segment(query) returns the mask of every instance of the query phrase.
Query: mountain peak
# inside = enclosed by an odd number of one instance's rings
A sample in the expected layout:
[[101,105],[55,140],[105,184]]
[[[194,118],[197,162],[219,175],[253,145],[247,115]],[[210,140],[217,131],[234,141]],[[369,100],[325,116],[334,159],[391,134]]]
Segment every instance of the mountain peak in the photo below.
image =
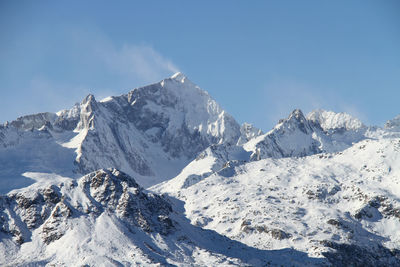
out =
[[96,101],[95,96],[93,94],[89,94],[82,100],[82,104],[86,104],[92,102],[92,101]]
[[295,118],[298,120],[304,119],[305,117],[303,113],[300,109],[296,109],[292,111],[289,117],[289,120],[294,117]]
[[181,72],[176,72],[175,74],[170,77],[170,78],[182,83],[186,82],[184,81],[187,80],[187,76],[185,75]]
[[291,131],[295,131],[297,128],[305,134],[308,134],[313,132],[314,131],[310,123],[306,118],[303,113],[300,109],[296,109],[291,112],[291,113],[287,119],[280,120],[280,125],[279,123],[276,127],[280,128],[282,131],[282,129],[286,129]]

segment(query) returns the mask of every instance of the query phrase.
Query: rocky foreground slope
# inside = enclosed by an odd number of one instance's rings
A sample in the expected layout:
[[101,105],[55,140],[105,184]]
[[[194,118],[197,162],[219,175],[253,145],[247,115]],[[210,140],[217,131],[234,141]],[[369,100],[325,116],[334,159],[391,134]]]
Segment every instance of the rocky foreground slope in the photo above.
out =
[[136,183],[134,179],[115,169],[102,169],[91,173],[77,180],[68,178],[54,177],[56,181],[42,180],[24,189],[16,190],[0,198],[0,265],[5,266],[56,266],[60,265],[65,266],[157,266],[178,265],[211,266],[215,265],[246,266],[260,266],[268,264],[317,263],[322,260],[309,258],[306,254],[289,249],[273,251],[260,250],[229,239],[213,231],[205,230],[192,225],[183,215],[179,201],[147,192]]
[[0,126],[0,246],[0,265],[41,266],[45,265],[134,266],[140,265],[185,266],[347,266],[400,266],[400,117],[387,122],[384,128],[367,126],[348,114],[317,110],[306,115],[297,109],[266,133],[247,123],[241,126],[206,93],[180,73],[158,83],[132,90],[127,94],[97,101],[91,94],[71,109],[53,113],[43,113],[25,116]]

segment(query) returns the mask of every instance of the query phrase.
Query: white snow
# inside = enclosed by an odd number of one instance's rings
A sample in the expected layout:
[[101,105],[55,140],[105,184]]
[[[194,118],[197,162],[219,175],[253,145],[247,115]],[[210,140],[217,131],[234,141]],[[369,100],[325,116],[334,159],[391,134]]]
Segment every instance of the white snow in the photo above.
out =
[[[390,248],[398,248],[400,222],[399,218],[385,216],[375,221],[363,220],[359,221],[353,217],[359,209],[376,196],[386,196],[393,207],[400,208],[400,138],[383,138],[376,140],[364,140],[342,152],[330,154],[321,154],[300,158],[265,159],[237,166],[233,174],[227,177],[215,173],[187,188],[167,186],[183,178],[178,176],[168,183],[152,188],[158,192],[171,194],[185,202],[185,212],[193,224],[217,231],[219,233],[259,249],[281,249],[287,247],[292,247],[313,257],[321,257],[326,248],[318,243],[324,240],[333,240],[338,242],[351,243],[355,242],[372,247],[384,239],[383,244]],[[291,236],[282,240],[274,239],[270,234],[257,231],[258,227],[266,227],[266,229],[280,229]],[[339,228],[326,222],[331,219],[339,221],[348,228]]]
[[365,128],[365,125],[358,119],[346,113],[341,112],[337,113],[331,111],[327,111],[319,109],[320,110],[315,110],[311,112],[307,115],[307,119],[313,121],[318,122],[324,130],[339,129],[343,128],[347,130],[356,130],[361,128]]
[[113,100],[113,97],[111,96],[107,97],[106,97],[100,100],[101,103],[111,101]]

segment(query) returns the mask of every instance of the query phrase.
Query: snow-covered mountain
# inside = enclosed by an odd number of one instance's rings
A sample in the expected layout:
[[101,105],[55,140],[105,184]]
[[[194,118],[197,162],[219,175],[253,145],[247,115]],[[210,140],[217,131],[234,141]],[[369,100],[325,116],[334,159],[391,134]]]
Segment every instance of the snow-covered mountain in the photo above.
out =
[[400,129],[399,116],[387,122],[384,128],[370,127],[348,114],[317,110],[305,115],[298,108],[266,134],[247,122],[241,126],[206,93],[180,72],[153,85],[134,89],[125,95],[109,97],[98,102],[92,94],[70,109],[54,113],[43,113],[25,116],[0,126],[0,198],[0,265],[52,265],[127,266],[131,265],[226,266],[263,266],[267,265],[300,266],[400,266],[400,179]]
[[[25,172],[43,172],[71,176],[78,176],[102,168],[114,167],[136,177],[143,186],[149,186],[176,176],[181,170],[203,150],[213,144],[236,144],[241,135],[241,128],[233,118],[228,114],[204,91],[190,81],[180,72],[173,76],[151,85],[134,89],[127,94],[97,101],[93,95],[88,95],[80,104],[76,104],[72,109],[60,111],[56,114],[46,113],[25,116],[0,127],[0,160],[5,168],[1,168],[0,177],[4,181],[12,175],[15,186],[26,183],[25,179],[20,175]],[[12,186],[9,179],[1,184],[3,194],[8,189],[6,184]]]
[[291,113],[287,119],[282,119],[272,130],[265,134],[252,139],[243,145],[245,149],[252,152],[252,159],[256,160],[273,157],[273,158],[306,156],[324,152],[334,152],[341,151],[349,147],[354,143],[364,139],[369,129],[358,120],[345,113],[336,113],[328,111],[319,110],[311,112],[306,118],[300,109],[296,109]]

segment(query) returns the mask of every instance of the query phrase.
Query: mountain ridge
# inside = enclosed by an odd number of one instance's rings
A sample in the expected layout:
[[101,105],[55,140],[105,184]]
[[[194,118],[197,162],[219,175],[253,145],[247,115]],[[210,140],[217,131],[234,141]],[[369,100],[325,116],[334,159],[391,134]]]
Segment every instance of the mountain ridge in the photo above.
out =
[[71,108],[54,113],[47,112],[24,116],[0,126],[0,264],[23,265],[126,265],[185,266],[190,265],[263,266],[267,265],[322,266],[362,265],[371,266],[400,265],[399,235],[396,229],[400,228],[400,196],[398,175],[400,171],[400,129],[397,117],[387,122],[384,128],[367,126],[349,114],[322,110],[315,110],[306,115],[299,109],[295,109],[272,129],[265,133],[251,124],[239,124],[206,92],[192,82],[181,72],[157,83],[134,89],[123,95],[108,97],[98,101],[91,93]]

